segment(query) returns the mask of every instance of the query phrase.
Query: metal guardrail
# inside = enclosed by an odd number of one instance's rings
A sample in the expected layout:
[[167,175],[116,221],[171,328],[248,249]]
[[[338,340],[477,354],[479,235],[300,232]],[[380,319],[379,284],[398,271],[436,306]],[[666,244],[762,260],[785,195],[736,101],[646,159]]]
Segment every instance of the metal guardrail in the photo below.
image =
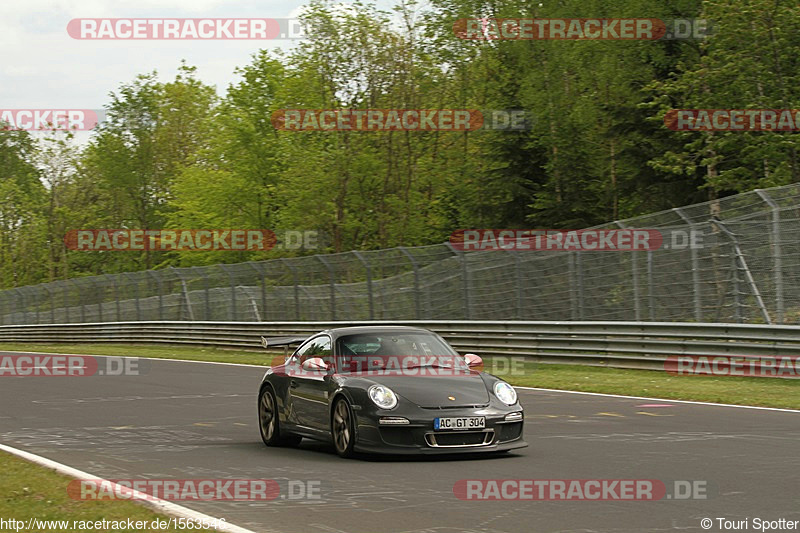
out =
[[662,370],[667,357],[677,355],[720,356],[794,356],[800,355],[800,327],[703,323],[647,322],[616,322],[441,321],[299,322],[159,322],[111,322],[79,324],[27,325],[0,326],[0,342],[115,343],[158,343],[214,346],[231,348],[260,349],[260,336],[282,336],[309,335],[327,328],[357,325],[381,325],[396,324],[420,326],[438,332],[461,353],[474,352],[484,356],[524,356],[540,362],[595,365],[615,367]]

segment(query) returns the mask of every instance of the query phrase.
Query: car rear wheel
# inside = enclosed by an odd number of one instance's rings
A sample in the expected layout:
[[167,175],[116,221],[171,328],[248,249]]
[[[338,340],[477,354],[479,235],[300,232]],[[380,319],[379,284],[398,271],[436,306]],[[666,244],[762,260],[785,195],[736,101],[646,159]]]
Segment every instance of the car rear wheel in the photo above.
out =
[[261,391],[259,402],[259,426],[262,439],[267,446],[295,446],[300,443],[302,437],[294,435],[282,435],[280,429],[280,425],[276,399],[271,389],[267,387]]
[[348,402],[345,398],[339,398],[334,406],[331,422],[332,437],[337,454],[344,458],[348,458],[354,455],[355,434],[354,427],[354,420],[351,409]]

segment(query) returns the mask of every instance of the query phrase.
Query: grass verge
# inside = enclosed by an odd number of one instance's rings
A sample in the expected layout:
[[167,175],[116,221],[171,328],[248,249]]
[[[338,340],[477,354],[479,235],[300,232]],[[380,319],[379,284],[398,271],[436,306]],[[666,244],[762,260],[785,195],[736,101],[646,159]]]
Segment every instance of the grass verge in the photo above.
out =
[[690,375],[676,376],[663,372],[651,370],[636,370],[570,365],[527,363],[523,375],[501,376],[513,385],[611,394],[741,405],[800,409],[800,379],[712,376]]
[[117,344],[93,344],[17,343],[0,343],[0,350],[89,355],[134,356],[152,358],[159,358],[247,364],[268,366],[275,355],[281,355],[267,353],[263,350],[253,351],[206,347],[166,345],[142,345],[121,343]]
[[[82,530],[80,522],[96,522],[104,520],[108,522],[144,522],[151,526],[155,520],[168,521],[169,517],[152,511],[144,506],[128,501],[117,500],[97,501],[74,500],[67,494],[67,486],[73,479],[5,452],[0,452],[0,516],[5,522],[1,530],[31,533],[47,531],[73,532]],[[135,528],[113,529],[91,528],[95,531],[109,531],[138,533],[144,531],[173,532],[190,530],[178,528],[159,529],[148,526],[147,528]],[[30,519],[51,522],[46,525],[28,527]],[[9,520],[22,521],[19,525],[9,524]],[[49,529],[50,524],[57,527]],[[62,522],[57,524],[50,521]]]

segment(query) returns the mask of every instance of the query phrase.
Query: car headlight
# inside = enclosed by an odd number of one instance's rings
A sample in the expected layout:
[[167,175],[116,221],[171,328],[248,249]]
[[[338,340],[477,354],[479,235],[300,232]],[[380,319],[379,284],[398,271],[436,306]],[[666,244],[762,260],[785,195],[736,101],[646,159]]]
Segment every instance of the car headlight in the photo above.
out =
[[380,385],[373,385],[368,390],[368,394],[371,400],[379,407],[383,409],[393,409],[397,404],[397,397],[393,391],[387,387]]
[[494,393],[497,398],[504,403],[508,405],[512,405],[516,404],[517,400],[517,394],[514,388],[509,384],[503,381],[497,381],[494,386]]

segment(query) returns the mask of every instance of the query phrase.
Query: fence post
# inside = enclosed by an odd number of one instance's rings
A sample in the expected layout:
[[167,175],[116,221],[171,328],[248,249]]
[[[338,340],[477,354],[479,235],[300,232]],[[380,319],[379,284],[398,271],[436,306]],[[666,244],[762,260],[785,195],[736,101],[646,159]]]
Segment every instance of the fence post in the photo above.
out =
[[203,279],[204,295],[204,316],[206,321],[211,320],[210,290],[210,285],[209,278],[207,273],[208,267],[197,267]]
[[7,322],[4,322],[4,324],[8,324],[10,325],[15,323],[14,316],[13,289],[9,289],[4,291],[6,306]]
[[681,208],[674,208],[673,211],[677,213],[686,223],[689,228],[689,239],[690,255],[692,266],[692,275],[693,291],[694,309],[695,321],[702,322],[702,296],[701,291],[699,261],[697,249],[692,244],[692,233],[697,225],[692,222],[685,214]]
[[16,289],[17,293],[19,296],[20,304],[20,308],[22,312],[22,316],[23,324],[28,324],[28,318],[27,316],[28,312],[27,307],[27,303],[24,292],[21,287]]
[[16,324],[15,316],[16,302],[16,295],[13,288],[6,291],[7,296],[8,324]]
[[45,286],[48,293],[48,297],[50,302],[50,323],[55,325],[55,291],[51,289],[50,283]]
[[580,252],[571,250],[568,254],[568,279],[570,299],[571,316],[571,320],[579,320],[583,319],[584,296],[583,287],[583,275],[582,262]]
[[[640,290],[638,266],[638,256],[635,250],[630,252],[633,293],[634,307],[634,317],[636,322],[641,321],[641,313]],[[615,221],[616,225],[623,229],[627,229],[627,225],[621,221]]]
[[36,287],[36,298],[37,302],[36,307],[37,311],[36,312],[36,318],[37,324],[40,324],[40,313],[42,302],[45,299],[42,297],[42,293],[47,291],[44,290],[44,285],[39,285],[41,286]]
[[2,325],[9,325],[14,324],[13,315],[12,293],[12,289],[9,289],[2,292],[4,303],[4,309],[2,321]]
[[653,250],[647,250],[647,268],[648,290],[648,296],[649,316],[651,321],[655,321],[655,304],[654,291],[653,268]]
[[421,305],[420,284],[419,267],[417,262],[411,254],[403,246],[397,247],[408,259],[412,266],[414,272],[415,316],[416,320],[421,320]]
[[161,277],[152,270],[148,270],[147,273],[149,275],[155,280],[157,285],[158,293],[159,320],[163,320],[163,297],[162,282]]
[[285,258],[281,258],[280,260],[283,265],[291,272],[293,280],[293,288],[295,319],[299,321],[300,319],[299,291],[300,291],[299,281],[296,268],[292,266],[290,262]]
[[65,323],[71,323],[70,310],[68,295],[68,288],[70,284],[68,280],[64,280],[62,283],[63,301],[65,313]]
[[516,307],[515,317],[518,321],[522,319],[523,309],[523,297],[521,261],[518,251],[512,250],[508,250],[508,253],[512,254],[514,262],[515,282],[515,309]]
[[36,288],[32,286],[30,287],[21,288],[23,295],[26,289],[30,294],[28,301],[28,305],[30,306],[32,305],[34,310],[35,322],[37,325],[39,322],[39,311],[38,306],[36,300]]
[[[176,274],[179,278],[182,286],[182,292],[187,309],[189,320],[194,321],[195,319],[190,299],[188,293],[188,288],[184,277],[181,269],[179,268],[174,270]],[[181,314],[178,317],[179,321],[181,318]]]
[[369,320],[374,320],[374,305],[373,296],[372,275],[371,266],[367,259],[358,251],[354,250],[352,253],[356,256],[363,265],[365,269],[369,315]]
[[237,321],[238,317],[236,301],[236,293],[234,277],[226,265],[220,263],[219,267],[225,272],[229,279],[230,286],[231,300],[231,316],[228,320]]
[[104,297],[104,289],[100,288],[100,283],[98,277],[93,276],[91,279],[95,289],[95,293],[98,297],[98,304],[97,302],[98,310],[98,321],[103,323],[103,312],[102,308]]
[[117,276],[115,275],[106,274],[105,277],[112,283],[114,292],[115,299],[116,315],[116,321],[121,322],[120,298],[119,297],[119,289],[117,281]]
[[733,279],[734,303],[734,315],[736,323],[742,323],[742,312],[741,293],[739,283],[740,281],[738,277],[739,272],[739,268],[735,253],[731,255],[731,264]]
[[582,256],[580,251],[575,251],[575,264],[577,273],[578,291],[578,319],[583,321],[584,317],[584,279],[582,263]]
[[[261,282],[261,301],[262,311],[265,316],[267,311],[266,300],[266,286],[265,275],[264,271],[259,264],[252,261],[246,263],[259,275]],[[258,312],[257,307],[255,307],[256,315],[261,322],[261,316]]]
[[141,321],[141,316],[140,303],[138,283],[133,277],[133,275],[129,273],[123,273],[129,280],[133,280],[135,282],[132,284],[134,291],[135,302],[136,316],[136,321]]
[[14,289],[10,289],[4,292],[7,296],[6,303],[7,301],[8,319],[8,324],[15,324],[16,322],[14,317],[15,311],[15,301],[16,296],[14,293]]
[[19,288],[15,288],[11,290],[17,295],[17,299],[18,303],[17,308],[20,309],[22,318],[22,324],[25,324],[27,321],[27,313],[25,307],[24,296]]
[[771,207],[772,212],[773,266],[773,277],[775,286],[776,310],[777,324],[784,324],[785,303],[784,302],[784,289],[782,271],[780,216],[780,209],[777,203],[769,196],[767,192],[761,189],[756,189],[757,194]]
[[25,287],[23,292],[29,292],[28,302],[28,306],[32,306],[35,323],[38,324],[39,315],[38,314],[38,307],[36,303],[36,288],[32,287]]
[[2,325],[10,325],[14,323],[13,316],[13,310],[14,308],[12,302],[12,290],[10,289],[2,292],[4,301],[4,308]]
[[23,320],[25,324],[29,324],[30,320],[28,316],[29,312],[28,310],[31,304],[31,300],[26,293],[27,287],[23,286],[18,288],[18,292],[21,298],[23,311]]
[[76,288],[76,294],[78,298],[80,305],[81,323],[86,323],[85,310],[85,306],[83,298],[81,296],[80,285],[75,278],[69,280]]
[[19,290],[21,295],[23,295],[25,308],[25,312],[24,316],[26,324],[30,322],[27,316],[29,307],[33,306],[34,310],[33,315],[37,317],[37,323],[38,319],[37,313],[35,310],[35,298],[25,294],[28,292],[33,292],[31,287],[20,287]]
[[[724,233],[728,236],[732,243],[734,248],[734,260],[738,260],[738,262],[744,272],[746,280],[750,287],[752,293],[760,309],[766,324],[771,324],[771,320],[753,276],[748,266],[736,236],[718,219],[714,219],[713,222]],[[737,285],[738,283],[738,272],[737,274]]]
[[[302,291],[307,301],[311,302],[313,305],[313,295],[310,294],[307,288],[303,286],[297,285],[296,287],[298,291]],[[314,310],[316,306],[310,306],[310,311],[309,320],[316,320],[314,317]]]
[[262,318],[259,312],[257,304],[255,298],[252,297],[246,287],[242,286],[238,288],[240,288],[245,296],[250,302],[252,308],[257,322],[262,322]]
[[569,293],[569,320],[578,320],[578,303],[577,298],[575,295],[575,272],[575,252],[567,252],[567,290]]
[[9,299],[8,294],[9,291],[4,290],[0,292],[0,325],[6,325],[6,315],[9,314],[10,316],[10,307],[8,304]]
[[464,312],[465,320],[470,320],[472,315],[471,310],[470,285],[469,270],[467,262],[466,253],[463,251],[455,249],[451,242],[445,243],[459,260],[461,264],[462,276],[462,290],[464,302]]
[[336,298],[335,275],[334,271],[329,263],[322,255],[318,255],[317,258],[325,267],[329,273],[330,285],[331,318],[332,322],[336,320]]

